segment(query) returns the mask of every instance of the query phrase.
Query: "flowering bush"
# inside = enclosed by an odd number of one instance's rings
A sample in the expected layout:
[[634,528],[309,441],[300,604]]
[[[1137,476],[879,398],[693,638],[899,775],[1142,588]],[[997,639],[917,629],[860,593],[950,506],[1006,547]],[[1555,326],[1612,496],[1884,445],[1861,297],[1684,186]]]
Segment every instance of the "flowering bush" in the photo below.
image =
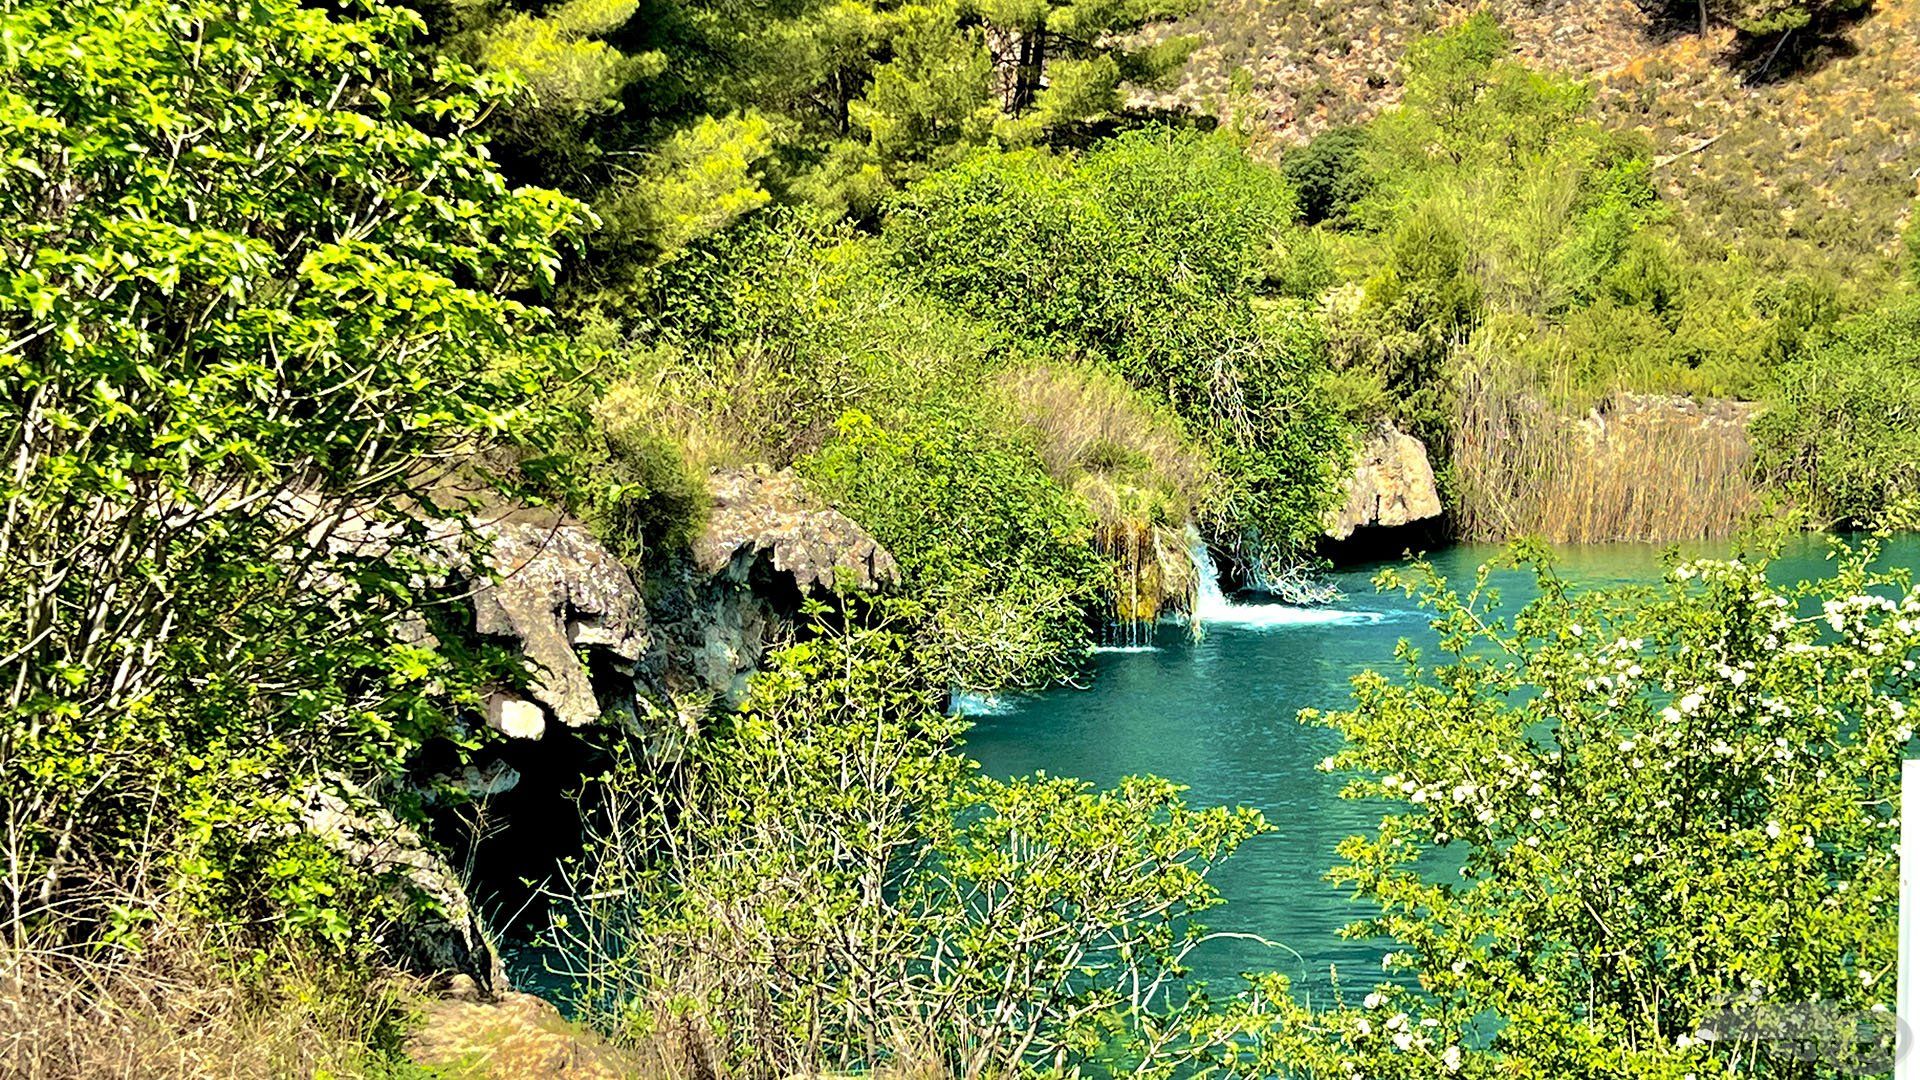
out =
[[1914,729],[1908,708],[1920,635],[1920,594],[1905,572],[1874,573],[1872,551],[1837,548],[1832,578],[1781,589],[1744,561],[1676,562],[1659,588],[1576,592],[1553,575],[1540,551],[1517,546],[1511,560],[1538,573],[1541,597],[1505,618],[1485,567],[1463,595],[1423,565],[1382,581],[1418,594],[1434,611],[1443,656],[1433,665],[1403,643],[1404,678],[1369,672],[1356,678],[1352,711],[1302,718],[1343,731],[1348,745],[1322,767],[1356,774],[1344,794],[1394,803],[1375,835],[1346,840],[1334,876],[1377,904],[1379,914],[1348,929],[1397,941],[1387,965],[1397,977],[1363,999],[1293,1025],[1269,1050],[1332,1076],[1691,1077],[1752,1069],[1770,1075],[1822,1075],[1805,1052],[1724,1021],[1782,1007],[1845,1022],[1818,1055],[1864,1072],[1891,1029],[1897,898],[1896,835],[1899,762]]

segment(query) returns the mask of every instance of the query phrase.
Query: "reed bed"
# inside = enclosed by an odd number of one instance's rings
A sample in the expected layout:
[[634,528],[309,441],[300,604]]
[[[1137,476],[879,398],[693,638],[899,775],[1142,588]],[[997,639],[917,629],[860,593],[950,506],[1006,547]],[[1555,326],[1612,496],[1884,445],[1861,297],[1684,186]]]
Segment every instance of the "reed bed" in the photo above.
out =
[[1458,527],[1463,539],[1494,541],[1529,535],[1557,543],[1664,542],[1725,538],[1742,525],[1758,507],[1746,423],[1749,407],[1736,403],[1617,394],[1580,416],[1549,403],[1571,399],[1568,387],[1543,386],[1525,374],[1490,365],[1468,371],[1461,380],[1452,437]]

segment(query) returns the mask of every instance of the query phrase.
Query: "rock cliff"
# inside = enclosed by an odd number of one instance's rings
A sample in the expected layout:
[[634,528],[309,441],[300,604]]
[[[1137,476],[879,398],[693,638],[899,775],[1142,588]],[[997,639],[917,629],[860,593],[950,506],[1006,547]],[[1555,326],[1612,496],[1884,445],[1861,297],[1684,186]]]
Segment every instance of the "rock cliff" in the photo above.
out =
[[726,704],[737,704],[768,649],[789,635],[803,598],[839,589],[870,593],[897,585],[901,574],[892,557],[856,523],[813,499],[791,472],[754,466],[715,473],[710,479],[711,513],[688,556],[665,569],[652,596],[655,634],[647,660],[648,672],[668,698],[680,699],[708,695]]

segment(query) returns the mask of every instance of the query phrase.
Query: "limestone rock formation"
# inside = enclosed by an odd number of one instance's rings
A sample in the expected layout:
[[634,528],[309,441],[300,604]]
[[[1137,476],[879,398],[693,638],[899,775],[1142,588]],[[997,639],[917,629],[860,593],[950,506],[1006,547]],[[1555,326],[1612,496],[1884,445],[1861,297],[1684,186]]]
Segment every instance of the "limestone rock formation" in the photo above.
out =
[[647,646],[647,616],[642,595],[630,571],[581,524],[559,519],[509,517],[498,521],[476,523],[479,537],[486,545],[486,563],[496,579],[480,587],[473,597],[476,632],[514,641],[534,676],[530,702],[504,691],[491,696],[488,705],[488,724],[512,737],[537,737],[543,732],[546,712],[566,726],[577,727],[599,720],[602,712],[590,673],[575,650],[595,650],[614,664],[630,670]]
[[1443,509],[1425,446],[1416,438],[1399,431],[1388,421],[1383,421],[1372,430],[1355,456],[1353,474],[1345,481],[1346,502],[1328,513],[1323,523],[1326,536],[1335,540],[1345,540],[1361,527],[1374,526],[1392,527],[1436,517]]
[[694,546],[694,563],[708,576],[725,574],[742,581],[756,560],[765,555],[775,572],[786,577],[804,594],[834,583],[837,577],[856,589],[870,590],[899,583],[899,569],[890,555],[865,531],[837,511],[819,505],[790,471],[751,466],[715,473],[709,480],[712,508],[708,524]]
[[507,987],[505,970],[484,935],[459,879],[441,856],[430,850],[416,831],[399,823],[389,811],[357,790],[316,788],[310,795],[299,823],[306,832],[321,839],[361,872],[394,881],[398,888],[429,901],[429,909],[414,905],[414,915],[404,923],[385,931],[392,937],[382,944],[411,970],[424,974],[464,972],[490,987]]
[[840,584],[861,591],[883,590],[900,582],[899,567],[878,542],[850,519],[813,499],[790,471],[751,467],[716,472],[709,478],[712,508],[706,528],[693,545],[691,559],[669,570],[652,597],[654,647],[647,664],[669,698],[711,696],[736,705],[763,657],[789,630],[802,598]]

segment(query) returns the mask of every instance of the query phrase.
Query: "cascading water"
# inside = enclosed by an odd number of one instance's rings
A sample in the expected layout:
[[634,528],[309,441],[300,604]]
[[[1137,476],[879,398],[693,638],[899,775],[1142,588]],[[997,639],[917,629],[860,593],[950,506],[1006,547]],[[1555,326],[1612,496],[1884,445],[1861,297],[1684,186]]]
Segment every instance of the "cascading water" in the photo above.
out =
[[1310,625],[1374,623],[1386,617],[1380,612],[1301,607],[1275,603],[1239,603],[1226,596],[1221,587],[1218,569],[1204,540],[1193,526],[1188,527],[1189,548],[1197,577],[1191,618],[1202,627],[1209,624],[1256,628]]

